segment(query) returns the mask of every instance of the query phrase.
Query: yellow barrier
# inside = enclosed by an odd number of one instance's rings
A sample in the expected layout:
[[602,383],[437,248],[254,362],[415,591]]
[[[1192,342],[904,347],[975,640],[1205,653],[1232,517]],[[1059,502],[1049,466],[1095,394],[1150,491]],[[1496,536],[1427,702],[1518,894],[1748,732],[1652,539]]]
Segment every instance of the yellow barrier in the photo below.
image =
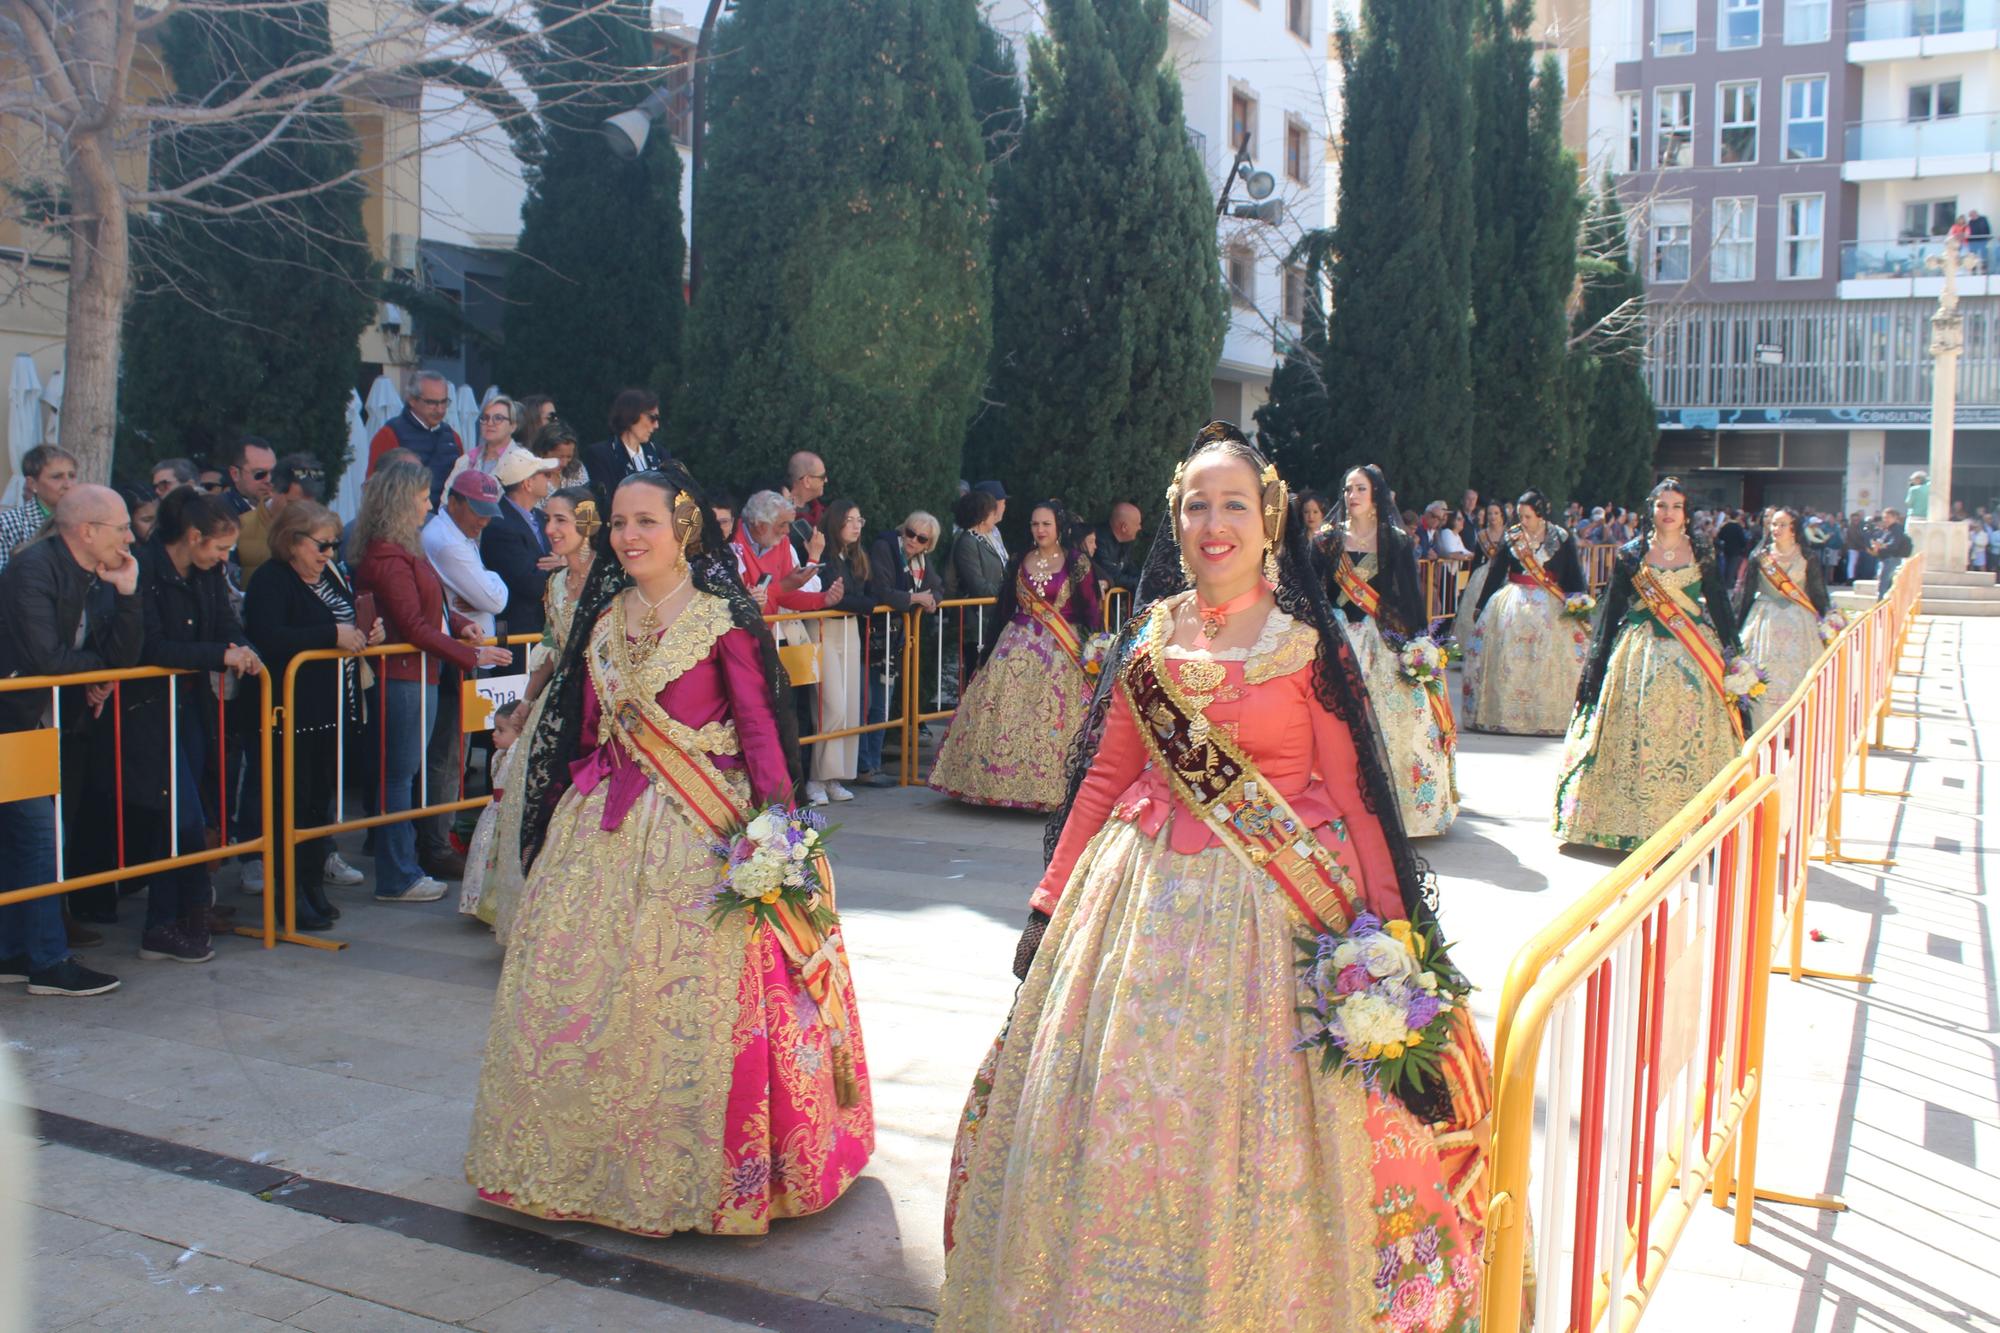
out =
[[[884,605],[873,608],[866,617],[840,610],[827,610],[777,613],[764,616],[767,626],[801,622],[819,624],[844,618],[864,622],[878,615],[883,617],[883,654],[892,652],[891,618],[901,616],[904,622],[901,668],[890,670],[885,693],[904,705],[898,715],[872,724],[865,721],[872,669],[864,647],[861,675],[861,724],[843,728],[819,730],[799,736],[800,745],[894,730],[904,733],[904,754],[899,761],[901,785],[910,785],[909,771],[914,767],[914,745],[908,740],[914,729],[908,720],[908,693],[905,683],[913,674],[913,637],[910,631],[915,613],[899,613]],[[857,623],[864,646],[868,639],[868,623]],[[817,650],[824,652],[823,635],[814,645]]]
[[[139,679],[168,681],[168,832],[170,849],[177,839],[178,767],[175,761],[179,720],[174,681],[202,673],[154,667],[137,667],[55,676],[0,679],[0,692],[50,691],[53,727],[8,735],[0,752],[12,772],[12,786],[26,797],[48,796],[54,800],[56,880],[0,894],[0,906],[252,854],[262,859],[265,885],[262,928],[236,927],[236,933],[274,944],[275,912],[270,807],[271,680],[267,672],[258,673],[260,770],[263,776],[255,797],[263,803],[259,837],[227,843],[227,809],[217,812],[222,844],[80,876],[65,876],[60,763],[61,690],[109,683],[114,695],[108,702],[113,726],[121,731],[115,747],[122,757],[122,714],[119,686]],[[114,778],[119,861],[124,858],[122,772]],[[22,764],[46,764],[46,770],[25,770]],[[23,781],[30,771],[38,771],[41,781]],[[216,743],[225,744],[224,734],[219,730]]]
[[[1838,1209],[1839,1199],[1760,1190],[1755,1182],[1765,1016],[1771,973],[1866,981],[1802,965],[1807,868],[1815,841],[1824,842],[1823,860],[1854,863],[1840,845],[1842,799],[1864,787],[1871,726],[1878,746],[1902,652],[1921,605],[1922,560],[1908,560],[1888,598],[1863,612],[1827,647],[1802,686],[1746,742],[1744,749],[1686,808],[1516,953],[1504,984],[1494,1046],[1496,1098],[1484,1326],[1491,1333],[1515,1333],[1520,1328],[1535,1118],[1550,1126],[1540,1193],[1539,1299],[1566,1313],[1568,1329],[1594,1328],[1608,1314],[1620,1330],[1635,1326],[1703,1189],[1711,1189],[1719,1208],[1736,1198],[1735,1239],[1748,1244],[1753,1198]],[[1752,852],[1727,881],[1711,873],[1699,947],[1669,959],[1660,944],[1684,918],[1664,910],[1669,895],[1686,894],[1690,869],[1734,839],[1748,839]],[[1607,1080],[1623,1068],[1601,1050],[1617,1023],[1647,1023],[1653,1051],[1630,1053],[1635,1088],[1606,1115]],[[1661,1049],[1706,1015],[1709,1038],[1705,1062],[1675,1045],[1678,1118],[1642,1101],[1662,1085]],[[1582,1151],[1564,1159],[1574,1090]],[[1557,1007],[1582,1003],[1583,1032],[1562,1028]],[[1607,965],[1618,948],[1637,948],[1638,973]],[[1709,990],[1688,989],[1688,957],[1695,957]],[[1605,1181],[1627,1194],[1606,1212]],[[1731,978],[1735,992],[1715,990],[1716,976]],[[1674,1151],[1654,1155],[1663,1136]]]

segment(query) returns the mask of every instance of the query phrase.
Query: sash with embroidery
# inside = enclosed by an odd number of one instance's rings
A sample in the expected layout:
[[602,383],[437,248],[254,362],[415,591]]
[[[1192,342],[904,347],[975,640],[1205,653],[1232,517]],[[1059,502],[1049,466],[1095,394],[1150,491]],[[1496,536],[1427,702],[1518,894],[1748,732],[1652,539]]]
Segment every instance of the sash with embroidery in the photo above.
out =
[[1069,590],[1065,565],[1064,575],[1059,577],[1061,591],[1054,602],[1045,598],[1036,591],[1024,567],[1017,576],[1017,598],[1020,605],[1063,649],[1078,666],[1082,665],[1083,643],[1074,625],[1061,613],[1060,604],[1065,601]]
[[1818,619],[1819,613],[1813,606],[1810,598],[1778,563],[1773,552],[1767,551],[1759,556],[1759,567],[1765,579],[1782,595]]
[[1506,539],[1511,551],[1523,572],[1536,581],[1539,586],[1559,601],[1564,600],[1566,596],[1559,583],[1545,566],[1521,527],[1517,525],[1508,529]]
[[1740,741],[1743,736],[1742,719],[1735,699],[1725,684],[1727,666],[1718,648],[1701,635],[1693,604],[1680,592],[1667,586],[1652,569],[1642,561],[1633,576],[1633,586],[1650,614],[1675,638],[1726,705],[1726,711]]
[[1357,606],[1372,619],[1378,617],[1381,597],[1368,581],[1361,576],[1350,555],[1343,547],[1340,551],[1333,573],[1340,590],[1350,602]]
[[[751,813],[702,746],[703,735],[672,717],[614,665],[606,674],[595,652],[589,655],[594,687],[608,704],[609,735],[648,778],[651,785],[724,843],[747,823]],[[829,1032],[837,1100],[845,1107],[859,1101],[859,1080],[846,1030],[851,983],[838,947],[838,930],[823,931],[790,904],[782,901],[772,906],[779,924],[773,936],[818,1008]],[[609,632],[615,644],[625,638],[623,607],[615,607]],[[833,884],[829,866],[819,865],[822,883]],[[753,932],[763,923],[752,920]]]
[[[1269,875],[1318,934],[1344,930],[1364,901],[1361,887],[1226,732],[1211,728],[1203,708],[1160,662],[1171,630],[1171,614],[1161,602],[1132,651],[1122,677],[1125,697],[1139,734],[1154,764],[1186,809],[1203,819],[1224,845],[1255,870]],[[1460,1006],[1438,1067],[1452,1105],[1451,1119],[1437,1127],[1434,1139],[1451,1196],[1470,1217],[1484,1218],[1484,1199],[1472,1187],[1483,1173],[1493,1099],[1491,1062],[1471,1023],[1469,1006]],[[1223,682],[1221,664],[1196,660],[1184,664],[1184,673],[1206,668],[1214,677],[1193,687],[1201,695]]]

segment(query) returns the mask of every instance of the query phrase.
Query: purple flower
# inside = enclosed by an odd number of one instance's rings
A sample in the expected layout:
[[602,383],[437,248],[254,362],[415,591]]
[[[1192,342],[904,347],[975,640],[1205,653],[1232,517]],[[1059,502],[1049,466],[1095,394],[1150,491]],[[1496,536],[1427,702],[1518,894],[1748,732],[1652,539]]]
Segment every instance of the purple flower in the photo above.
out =
[[1348,933],[1351,938],[1381,931],[1382,919],[1375,914],[1364,912],[1356,916],[1350,925]]
[[1439,1233],[1436,1225],[1432,1224],[1416,1235],[1413,1252],[1413,1260],[1417,1265],[1427,1267],[1437,1259],[1439,1246]]
[[1402,1262],[1397,1246],[1393,1245],[1378,1247],[1378,1267],[1374,1280],[1374,1284],[1378,1291],[1387,1291],[1394,1283],[1401,1270]]
[[1408,1004],[1406,1011],[1407,1026],[1413,1030],[1423,1030],[1439,1015],[1440,1001],[1431,994],[1419,992]]
[[730,1172],[732,1194],[738,1198],[752,1197],[764,1193],[771,1178],[771,1164],[767,1158],[751,1158],[738,1163]]

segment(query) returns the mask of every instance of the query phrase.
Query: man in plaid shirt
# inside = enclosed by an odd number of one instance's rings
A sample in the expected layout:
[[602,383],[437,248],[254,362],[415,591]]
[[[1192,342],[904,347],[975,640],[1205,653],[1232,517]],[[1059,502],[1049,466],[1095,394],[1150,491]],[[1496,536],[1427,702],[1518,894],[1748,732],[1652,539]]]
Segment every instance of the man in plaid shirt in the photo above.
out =
[[22,467],[25,498],[21,504],[0,511],[0,569],[4,566],[15,550],[41,532],[61,499],[77,481],[78,470],[75,458],[57,446],[44,444],[29,450],[23,459]]

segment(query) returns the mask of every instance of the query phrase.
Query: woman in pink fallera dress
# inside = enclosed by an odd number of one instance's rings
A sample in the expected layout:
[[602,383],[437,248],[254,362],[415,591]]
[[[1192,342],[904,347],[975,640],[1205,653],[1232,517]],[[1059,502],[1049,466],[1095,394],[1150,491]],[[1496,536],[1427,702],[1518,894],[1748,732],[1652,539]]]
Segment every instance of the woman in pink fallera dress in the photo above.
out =
[[682,469],[625,478],[540,723],[529,756],[521,854],[530,863],[495,1004],[465,1169],[483,1199],[541,1217],[588,1221],[636,1233],[763,1234],[772,1218],[811,1214],[835,1202],[863,1169],[875,1146],[869,1078],[844,951],[836,932],[823,941],[832,979],[808,988],[774,934],[739,912],[715,921],[710,909],[725,872],[719,828],[790,796],[793,784],[775,701],[777,666],[767,630],[732,571],[719,527]]

